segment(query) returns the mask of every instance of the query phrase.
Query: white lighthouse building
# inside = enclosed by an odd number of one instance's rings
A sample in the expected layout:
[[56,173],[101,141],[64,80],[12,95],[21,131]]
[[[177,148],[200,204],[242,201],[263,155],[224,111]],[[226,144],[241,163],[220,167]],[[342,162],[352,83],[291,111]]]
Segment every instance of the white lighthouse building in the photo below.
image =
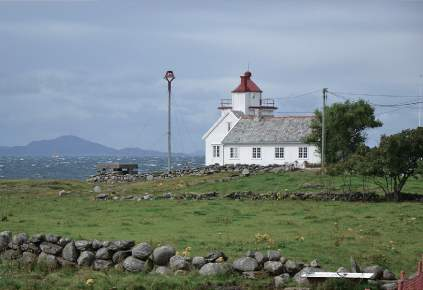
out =
[[273,99],[263,98],[262,91],[251,79],[251,72],[247,71],[241,78],[240,84],[232,91],[231,99],[223,99],[218,108],[221,112],[220,117],[204,135],[203,139],[205,143],[205,165],[218,164],[256,164],[260,165],[281,164],[295,164],[302,167],[305,162],[313,164],[320,163],[320,155],[317,151],[317,147],[304,143],[304,138],[311,132],[310,123],[313,118],[312,116],[275,116],[273,112],[277,109]]

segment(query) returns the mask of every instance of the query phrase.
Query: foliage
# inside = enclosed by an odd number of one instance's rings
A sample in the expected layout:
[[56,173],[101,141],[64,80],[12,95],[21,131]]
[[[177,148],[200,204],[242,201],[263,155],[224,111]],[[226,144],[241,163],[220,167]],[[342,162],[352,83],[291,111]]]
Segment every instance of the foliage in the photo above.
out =
[[[326,144],[325,155],[325,159],[328,164],[342,160],[346,160],[349,156],[358,151],[359,148],[364,145],[366,138],[365,129],[374,128],[382,126],[382,122],[376,119],[374,112],[374,108],[364,100],[360,100],[356,102],[347,101],[343,103],[336,103],[326,107],[325,124]],[[312,131],[305,141],[308,143],[316,145],[321,153],[322,125],[322,112],[316,109],[315,114],[315,118],[312,122],[311,127]]]
[[374,180],[377,185],[384,191],[386,195],[392,195],[395,200],[399,200],[401,191],[410,177],[414,176],[421,171],[421,164],[423,157],[423,127],[418,127],[420,128],[404,130],[400,133],[388,136],[382,136],[378,147],[372,148],[366,155],[366,165],[363,169],[365,174],[375,177],[382,177],[383,181],[376,178]]

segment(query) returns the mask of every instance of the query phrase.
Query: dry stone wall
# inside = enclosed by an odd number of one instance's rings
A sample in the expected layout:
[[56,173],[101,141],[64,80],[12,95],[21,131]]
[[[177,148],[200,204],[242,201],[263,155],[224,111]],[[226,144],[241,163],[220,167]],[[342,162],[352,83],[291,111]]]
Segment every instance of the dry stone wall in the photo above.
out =
[[[163,245],[155,247],[146,242],[136,243],[132,240],[101,241],[97,240],[76,240],[52,234],[38,234],[30,236],[25,233],[18,233],[14,235],[9,231],[2,231],[0,235],[0,258],[4,261],[13,261],[27,265],[37,264],[50,270],[54,270],[64,267],[89,267],[95,270],[107,270],[113,268],[123,271],[134,272],[154,273],[164,275],[179,275],[194,271],[206,276],[222,274],[241,275],[246,278],[253,279],[272,276],[276,287],[284,287],[288,281],[294,280],[298,285],[306,285],[310,282],[301,275],[304,274],[323,270],[317,260],[306,263],[286,258],[278,250],[269,250],[265,252],[255,251],[248,251],[244,256],[236,258],[230,262],[227,256],[221,251],[212,251],[205,256],[189,257],[189,249],[185,249],[180,255],[172,245]],[[361,271],[374,274],[375,283],[385,283],[387,279],[390,284],[395,283],[395,275],[387,269],[375,265],[365,268]],[[352,270],[361,272],[355,260],[352,264]],[[338,271],[347,271],[342,266]]]

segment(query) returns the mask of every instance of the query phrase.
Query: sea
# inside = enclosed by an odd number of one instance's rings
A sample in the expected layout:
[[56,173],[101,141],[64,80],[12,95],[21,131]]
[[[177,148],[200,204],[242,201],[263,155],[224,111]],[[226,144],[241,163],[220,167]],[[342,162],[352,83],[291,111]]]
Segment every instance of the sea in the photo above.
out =
[[[167,157],[116,157],[112,156],[94,157],[85,156],[73,157],[58,156],[50,157],[40,157],[14,156],[0,157],[0,179],[72,179],[83,180],[96,173],[96,164],[104,162],[138,163],[139,173],[150,172],[165,171],[167,168]],[[193,168],[203,166],[204,164],[204,156],[181,156],[172,157],[172,167],[175,169],[187,167]]]

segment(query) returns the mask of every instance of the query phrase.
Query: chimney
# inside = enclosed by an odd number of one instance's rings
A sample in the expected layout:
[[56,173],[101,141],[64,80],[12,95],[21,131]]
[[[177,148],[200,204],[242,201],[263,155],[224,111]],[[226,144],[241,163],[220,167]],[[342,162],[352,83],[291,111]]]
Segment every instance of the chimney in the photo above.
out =
[[245,92],[246,91],[248,90],[248,84],[247,86],[249,79],[250,81],[251,73],[252,72],[246,71],[243,76],[240,76],[241,80],[241,86]]

